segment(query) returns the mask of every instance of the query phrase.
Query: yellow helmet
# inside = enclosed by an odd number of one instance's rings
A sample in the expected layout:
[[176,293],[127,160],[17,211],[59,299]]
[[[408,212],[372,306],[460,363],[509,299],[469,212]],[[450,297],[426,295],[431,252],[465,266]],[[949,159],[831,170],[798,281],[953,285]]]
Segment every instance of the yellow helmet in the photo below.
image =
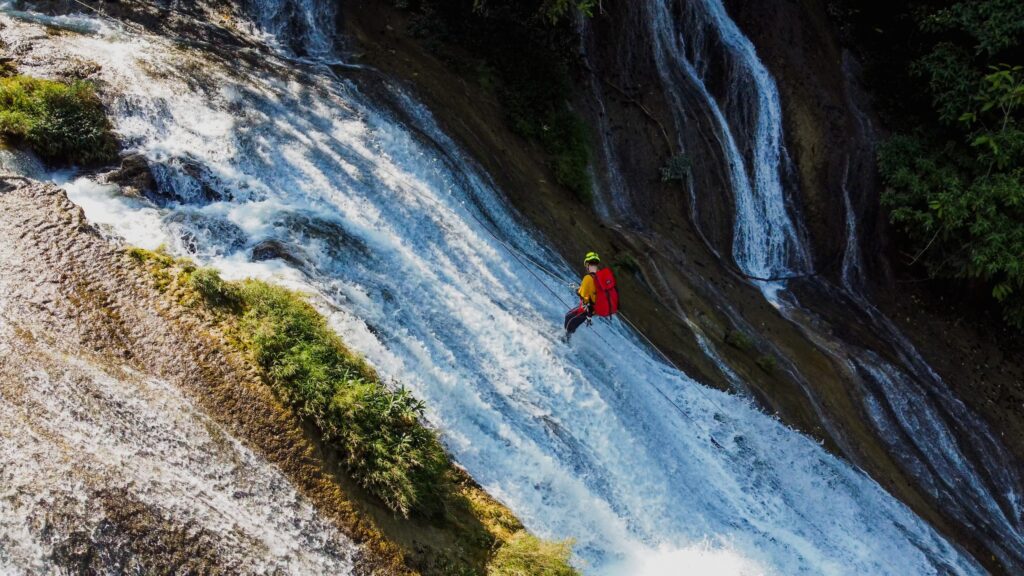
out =
[[595,263],[600,263],[600,259],[599,255],[595,252],[591,251],[586,254],[584,261],[584,265]]

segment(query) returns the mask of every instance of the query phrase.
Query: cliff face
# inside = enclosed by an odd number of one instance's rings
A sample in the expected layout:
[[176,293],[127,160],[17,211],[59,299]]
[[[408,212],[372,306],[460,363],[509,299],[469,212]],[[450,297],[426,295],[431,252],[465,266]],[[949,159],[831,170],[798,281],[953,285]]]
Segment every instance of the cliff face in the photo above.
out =
[[788,0],[756,3],[735,1],[727,2],[729,12],[755,45],[759,55],[776,79],[782,99],[788,150],[798,168],[799,186],[794,188],[812,241],[817,270],[832,278],[840,278],[848,240],[847,210],[852,211],[861,253],[864,257],[865,275],[881,286],[891,281],[882,251],[885,245],[884,215],[879,211],[879,184],[874,162],[875,144],[883,130],[874,116],[869,97],[865,92],[856,58],[838,42],[838,34],[828,16],[825,3],[815,0]]
[[[649,26],[649,3],[605,3],[604,12],[582,24],[574,108],[586,118],[593,132],[597,197],[592,209],[581,206],[552,184],[539,153],[504,127],[502,111],[486,89],[450,72],[405,32],[406,15],[371,2],[352,4],[347,20],[367,62],[411,84],[441,121],[497,178],[507,196],[571,261],[590,248],[636,256],[640,270],[624,275],[625,311],[662,349],[702,382],[746,391],[790,424],[815,436],[864,469],[907,504],[997,572],[1012,572],[1021,560],[1017,552],[1004,550],[1000,527],[986,524],[984,515],[1012,514],[1013,503],[1003,502],[977,516],[989,504],[957,503],[958,484],[977,477],[987,494],[999,494],[1001,481],[1016,486],[1022,456],[1017,398],[1022,375],[1009,349],[980,328],[968,328],[945,314],[923,309],[918,295],[893,285],[885,255],[885,225],[879,207],[873,145],[879,131],[859,80],[856,62],[838,43],[821,1],[727,2],[728,12],[753,44],[778,86],[786,148],[780,164],[790,205],[813,262],[787,284],[787,296],[772,302],[733,261],[736,200],[716,112],[684,68],[659,69],[658,43]],[[730,82],[730,63],[714,39],[705,38],[686,54],[702,69],[705,89],[725,107],[751,95]],[[944,473],[930,445],[945,436],[967,467]],[[663,182],[660,169],[682,152],[692,166],[684,182]],[[942,423],[923,438],[893,422],[913,414]],[[680,3],[667,3],[685,23],[689,17]],[[742,121],[733,126],[735,135],[751,134]],[[1010,469],[1010,477],[997,480],[994,468]],[[895,396],[905,394],[911,405],[900,404]]]
[[[895,293],[886,279],[871,158],[872,116],[856,81],[856,65],[834,42],[822,5],[812,2],[731,3],[727,7],[773,75],[780,95],[786,150],[778,169],[801,243],[805,237],[811,263],[787,262],[796,272],[785,288],[774,293],[735,262],[737,161],[754,172],[755,110],[743,105],[760,94],[731,77],[736,62],[718,37],[709,34],[682,53],[694,70],[659,53],[656,22],[699,31],[685,2],[666,3],[672,10],[652,20],[653,3],[607,2],[606,12],[583,24],[573,106],[591,125],[598,198],[588,207],[555,185],[539,149],[510,132],[494,93],[445,67],[407,30],[408,16],[383,1],[345,3],[355,63],[369,63],[379,70],[348,66],[336,68],[381,102],[393,102],[390,114],[422,129],[388,84],[392,78],[408,84],[514,204],[570,263],[595,248],[613,264],[635,260],[636,266],[619,266],[625,313],[686,371],[703,383],[749,393],[764,407],[856,464],[994,571],[1012,572],[1022,563],[1011,526],[999,517],[1013,518],[1021,455],[1021,370],[996,336]],[[366,500],[335,471],[331,459],[208,324],[156,290],[54,190],[27,186],[5,194],[0,296],[14,349],[3,385],[11,406],[45,407],[46,397],[24,395],[31,387],[19,374],[40,368],[48,374],[41,389],[84,400],[101,395],[111,379],[136,396],[159,400],[157,408],[138,408],[132,422],[143,422],[162,405],[189,412],[189,406],[155,392],[173,387],[208,414],[188,417],[222,436],[241,437],[254,453],[281,469],[298,501],[308,501],[297,539],[314,525],[338,532],[326,548],[300,551],[310,561],[403,571],[402,555],[415,567],[445,568],[429,549],[456,545],[427,525],[406,526]],[[60,519],[21,503],[18,513],[55,527],[65,548],[28,557],[54,556],[63,565],[117,567],[122,560],[81,555],[96,543],[155,564],[180,564],[182,545],[162,548],[139,536],[161,524],[172,541],[214,512],[193,510],[180,519],[153,505],[153,493],[100,474],[89,497],[102,511],[83,507],[56,484],[65,471],[56,467],[27,475],[69,504]],[[257,528],[197,561],[237,571],[253,570],[237,551],[260,538]],[[92,542],[69,527],[102,516],[108,542]],[[249,453],[219,449],[212,439],[204,453],[210,462],[247,460]],[[683,178],[663,182],[662,168],[681,154],[690,165]],[[18,433],[44,426],[11,410],[3,424]],[[217,540],[221,524],[205,522],[195,547]],[[195,32],[202,42],[227,41],[218,27]],[[174,18],[140,20],[154,28],[186,26]],[[76,446],[60,429],[48,429],[53,445]],[[227,475],[216,486],[250,485],[255,480]],[[87,367],[68,366],[66,356],[80,356],[88,349]],[[346,230],[323,225],[324,237],[336,242]],[[728,138],[735,138],[736,156],[725,154]],[[249,505],[245,488],[230,494]],[[132,427],[119,437],[146,433]],[[210,491],[215,504],[227,492]],[[85,383],[68,391],[66,381]],[[289,256],[285,247],[269,257]]]

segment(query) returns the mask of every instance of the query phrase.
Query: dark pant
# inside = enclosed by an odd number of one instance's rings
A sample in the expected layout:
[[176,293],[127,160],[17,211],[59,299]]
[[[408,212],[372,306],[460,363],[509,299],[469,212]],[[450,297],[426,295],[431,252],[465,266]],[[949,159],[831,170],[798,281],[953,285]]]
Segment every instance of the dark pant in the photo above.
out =
[[590,317],[590,312],[583,305],[570,310],[565,316],[564,325],[566,332],[571,335]]

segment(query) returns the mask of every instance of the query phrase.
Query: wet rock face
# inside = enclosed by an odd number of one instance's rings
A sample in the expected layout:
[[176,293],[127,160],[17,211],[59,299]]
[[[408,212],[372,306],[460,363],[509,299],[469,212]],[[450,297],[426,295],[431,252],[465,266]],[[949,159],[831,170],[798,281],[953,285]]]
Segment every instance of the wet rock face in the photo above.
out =
[[276,438],[297,446],[296,437],[239,383],[249,376],[202,339],[200,326],[182,327],[183,319],[146,280],[143,272],[99,235],[61,190],[19,179],[5,181],[0,200],[0,439],[0,573],[149,573],[352,573],[359,548],[308,501],[282,471],[233,437],[233,430],[201,408],[191,384],[207,392],[219,386],[231,388],[234,399],[250,402],[246,413]]
[[300,255],[296,253],[296,250],[283,242],[275,239],[267,239],[256,244],[251,251],[251,259],[256,262],[278,259],[297,267],[302,268],[306,263],[304,258]]
[[141,197],[153,193],[156,189],[157,184],[146,158],[140,154],[130,154],[122,158],[119,168],[102,176],[102,180],[106,182],[119,185],[123,194],[134,197]]
[[[872,120],[860,93],[857,66],[838,44],[837,35],[827,15],[825,3],[818,0],[771,0],[760,2],[725,0],[729,13],[756,47],[759,56],[776,79],[783,106],[787,149],[798,172],[798,206],[809,231],[818,269],[834,276],[846,245],[844,189],[851,195],[851,202],[857,215],[861,237],[870,240],[879,236],[876,226],[878,189],[874,160]],[[877,250],[864,250],[865,255],[873,256]]]
[[[615,2],[605,6],[606,14],[587,23],[590,28],[584,38],[592,95],[581,105],[591,108],[586,114],[601,132],[599,138],[607,143],[622,173],[621,182],[603,181],[604,188],[629,197],[630,216],[645,227],[666,229],[694,224],[713,249],[723,254],[731,253],[734,203],[727,159],[723,157],[712,111],[694,85],[684,78],[682,69],[674,69],[679,85],[688,87],[675,94],[663,84],[657,62],[657,42],[645,23],[650,9],[646,2]],[[665,181],[661,173],[676,155],[684,155],[689,168],[683,180]],[[709,64],[710,79],[721,81],[720,62]],[[607,178],[607,167],[596,171],[598,178]],[[606,161],[602,154],[595,154],[598,164]]]

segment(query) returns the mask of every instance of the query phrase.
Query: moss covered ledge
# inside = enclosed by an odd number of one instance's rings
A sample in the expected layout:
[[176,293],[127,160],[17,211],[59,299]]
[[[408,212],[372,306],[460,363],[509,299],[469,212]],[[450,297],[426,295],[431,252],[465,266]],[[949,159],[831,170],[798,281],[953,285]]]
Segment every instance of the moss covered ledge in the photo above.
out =
[[340,469],[366,493],[346,495],[364,506],[357,506],[386,540],[402,549],[407,565],[421,574],[511,576],[578,576],[578,572],[568,564],[572,542],[547,542],[530,535],[509,510],[494,500],[449,459],[434,431],[421,424],[423,405],[405,389],[390,389],[364,360],[347,348],[302,294],[259,280],[225,281],[212,269],[198,267],[188,259],[176,258],[161,250],[128,249],[125,257],[144,269],[156,288],[204,317],[234,348],[254,364],[266,385],[295,412],[316,442],[336,457]]

